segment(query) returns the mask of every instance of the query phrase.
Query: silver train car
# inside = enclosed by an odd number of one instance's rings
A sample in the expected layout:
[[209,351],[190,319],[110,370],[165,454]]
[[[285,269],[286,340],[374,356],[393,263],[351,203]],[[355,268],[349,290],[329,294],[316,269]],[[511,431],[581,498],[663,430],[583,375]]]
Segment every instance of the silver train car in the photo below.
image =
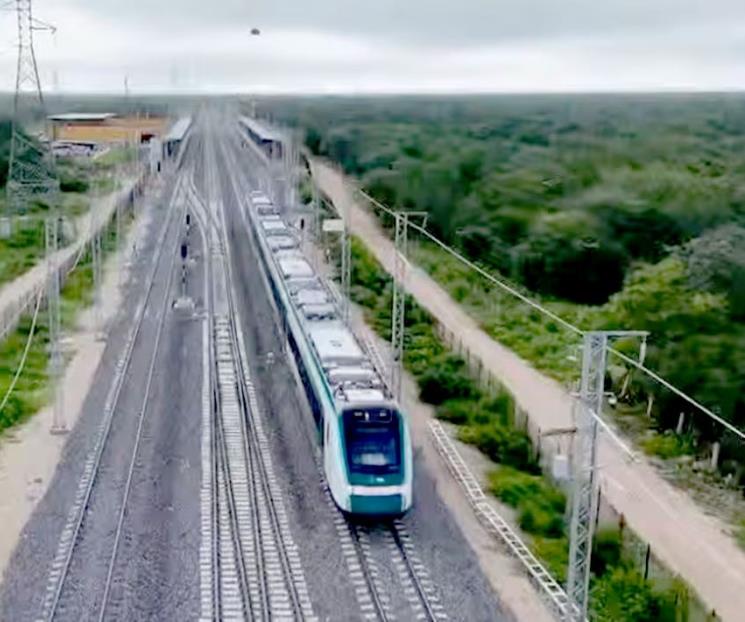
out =
[[301,380],[317,425],[323,450],[323,469],[333,499],[341,510],[352,515],[395,516],[405,513],[412,505],[413,460],[409,421],[392,397],[380,371],[375,367],[369,354],[342,319],[339,309],[325,281],[314,270],[300,248],[298,232],[284,220],[274,205],[259,191],[250,195],[249,221],[272,294],[285,326],[289,345],[294,355]]

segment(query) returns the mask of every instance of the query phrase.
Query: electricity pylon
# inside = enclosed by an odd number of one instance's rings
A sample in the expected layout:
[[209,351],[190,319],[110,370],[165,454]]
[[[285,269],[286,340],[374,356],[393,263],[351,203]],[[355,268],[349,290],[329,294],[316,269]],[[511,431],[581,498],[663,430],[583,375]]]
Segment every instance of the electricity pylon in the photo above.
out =
[[27,210],[32,200],[37,200],[53,207],[51,199],[56,195],[58,187],[51,150],[41,141],[36,141],[22,130],[23,122],[35,121],[34,116],[42,115],[42,119],[46,122],[44,101],[33,44],[33,33],[37,30],[56,31],[53,27],[32,17],[32,0],[15,0],[15,8],[17,16],[17,63],[12,136],[7,187],[8,205],[8,216],[12,218],[19,213]]
[[594,524],[596,493],[597,447],[598,425],[603,410],[608,341],[612,338],[640,337],[643,341],[639,360],[643,363],[647,331],[591,331],[584,334],[582,365],[579,398],[576,403],[576,435],[573,456],[572,507],[570,530],[570,544],[567,587],[569,602],[565,618],[569,622],[584,622],[587,618],[590,570]]
[[23,122],[35,122],[39,117],[46,123],[45,105],[34,48],[34,31],[43,30],[55,32],[55,28],[33,17],[32,0],[15,0],[15,9],[17,17],[17,64],[12,135],[7,186],[7,217],[3,233],[12,234],[14,218],[19,214],[29,210],[33,203],[46,205],[45,232],[47,275],[47,303],[49,318],[49,370],[54,392],[52,433],[66,432],[63,408],[62,374],[63,364],[59,340],[60,332],[60,281],[59,266],[54,264],[60,236],[59,217],[59,184],[56,173],[52,151],[50,147],[52,137],[40,137],[35,139],[23,130]]

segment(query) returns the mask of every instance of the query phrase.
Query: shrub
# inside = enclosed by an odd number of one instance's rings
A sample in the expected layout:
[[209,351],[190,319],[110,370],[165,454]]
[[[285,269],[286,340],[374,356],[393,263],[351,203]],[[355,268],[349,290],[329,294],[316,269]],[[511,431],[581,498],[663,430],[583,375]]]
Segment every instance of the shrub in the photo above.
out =
[[479,400],[471,399],[453,399],[445,401],[437,410],[437,417],[443,420],[460,425],[471,423],[478,425],[484,425],[496,422],[505,425],[507,422],[510,405],[510,398],[504,394],[494,398],[485,397]]
[[622,560],[622,544],[621,535],[618,529],[613,528],[609,529],[605,528],[598,531],[595,536],[593,542],[593,550],[591,560],[591,569],[595,576],[600,577],[604,575],[610,568],[620,565]]
[[532,552],[544,563],[548,570],[557,581],[562,582],[566,581],[569,550],[569,545],[567,537],[563,536],[558,538],[548,538],[540,536],[536,536],[532,538],[531,548]]
[[520,528],[529,533],[551,538],[556,538],[563,535],[564,525],[563,515],[557,513],[554,508],[545,504],[541,497],[525,500],[520,504],[518,521]]
[[473,426],[460,430],[460,439],[464,442],[475,445],[482,452],[494,461],[513,468],[534,472],[538,470],[534,459],[532,446],[529,438],[523,433],[496,422],[490,424]]
[[478,394],[478,390],[465,369],[465,363],[459,356],[448,355],[439,360],[431,361],[429,370],[423,374],[419,380],[420,390],[420,398],[427,403],[438,405],[449,399],[473,397]]
[[641,443],[643,450],[648,454],[657,456],[664,459],[669,459],[693,453],[695,449],[693,438],[689,435],[678,435],[670,431],[661,435],[656,433],[642,440]]
[[490,473],[489,478],[490,489],[493,494],[509,505],[517,507],[526,500],[534,498],[539,498],[548,506],[553,508],[556,512],[563,513],[566,505],[566,498],[562,491],[557,487],[546,481],[542,476],[523,472],[513,468],[502,466]]
[[439,419],[459,425],[467,424],[473,415],[475,405],[472,400],[455,399],[444,402],[437,410],[436,415]]
[[86,180],[75,178],[67,178],[63,177],[60,181],[60,192],[77,193],[83,193],[87,192],[89,185]]
[[650,584],[635,570],[623,567],[616,567],[597,580],[591,589],[591,619],[597,622],[661,622],[665,620],[670,620],[668,607],[664,607],[664,599],[655,593]]

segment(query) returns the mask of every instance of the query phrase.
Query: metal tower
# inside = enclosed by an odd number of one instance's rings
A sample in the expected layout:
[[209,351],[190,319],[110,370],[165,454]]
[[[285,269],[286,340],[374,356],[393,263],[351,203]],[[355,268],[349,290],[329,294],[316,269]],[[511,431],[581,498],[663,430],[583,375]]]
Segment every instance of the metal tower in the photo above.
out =
[[426,227],[428,213],[424,211],[395,211],[394,215],[395,221],[395,234],[394,238],[395,248],[393,290],[392,327],[391,336],[392,360],[390,375],[391,389],[396,400],[401,400],[401,384],[404,348],[405,324],[405,288],[408,247],[408,236],[409,218],[414,217],[421,217],[423,223],[422,227]]
[[[590,571],[596,495],[595,491],[596,479],[597,438],[599,419],[603,409],[604,395],[604,386],[609,338],[640,337],[645,341],[648,334],[646,331],[591,331],[584,334],[580,392],[575,406],[576,434],[573,461],[572,514],[570,528],[570,543],[567,588],[570,603],[566,618],[570,622],[584,622],[587,618]],[[640,358],[644,356],[646,342],[643,342]]]
[[344,321],[349,323],[350,319],[351,274],[351,267],[352,263],[351,256],[351,239],[349,223],[348,224],[349,211],[345,210],[341,240],[341,278],[342,300],[342,313]]
[[391,342],[392,354],[391,377],[391,389],[396,400],[401,400],[401,384],[404,344],[406,258],[408,247],[408,212],[395,212],[395,250],[394,265],[392,321]]
[[58,187],[51,151],[41,142],[35,141],[22,130],[23,122],[33,121],[35,116],[40,114],[46,123],[44,101],[33,44],[33,33],[37,30],[56,31],[53,27],[32,17],[32,0],[15,0],[15,8],[17,16],[17,63],[12,136],[7,187],[8,205],[8,216],[12,217],[27,209],[32,199],[48,204],[51,212]]
[[602,412],[602,408],[607,349],[607,335],[602,332],[589,332],[584,338],[580,395],[575,407],[577,432],[574,456],[574,477],[572,493],[572,519],[570,529],[570,545],[567,590],[570,600],[570,620],[580,622],[586,619],[590,565],[594,522],[593,518],[596,456],[597,422],[593,414]]
[[63,361],[59,340],[61,324],[60,315],[60,281],[59,266],[54,263],[60,235],[58,206],[59,200],[59,184],[56,174],[52,152],[42,136],[38,141],[23,131],[23,122],[35,122],[39,117],[46,123],[45,106],[34,48],[34,31],[43,30],[55,32],[55,28],[33,17],[32,0],[14,0],[17,19],[17,66],[12,135],[7,186],[8,211],[3,234],[12,234],[12,219],[20,213],[28,210],[32,203],[44,204],[47,208],[45,228],[47,278],[47,303],[49,318],[49,373],[54,388],[52,433],[66,432],[64,417],[64,399],[61,380],[63,368]]

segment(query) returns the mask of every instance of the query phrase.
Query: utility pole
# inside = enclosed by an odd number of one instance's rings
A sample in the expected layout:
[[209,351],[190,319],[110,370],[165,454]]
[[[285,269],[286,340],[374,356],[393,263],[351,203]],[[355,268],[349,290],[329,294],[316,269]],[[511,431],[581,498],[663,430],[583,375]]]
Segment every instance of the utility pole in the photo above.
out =
[[406,258],[408,243],[408,213],[397,211],[395,215],[395,246],[392,315],[392,335],[391,339],[392,353],[391,378],[391,389],[396,400],[400,401],[401,395],[401,383],[404,347],[405,313],[405,294]]
[[390,376],[391,390],[396,400],[401,401],[401,382],[404,350],[405,328],[405,288],[408,247],[408,230],[410,217],[421,217],[425,227],[428,215],[426,211],[395,211],[394,215],[395,221],[395,234],[394,238],[395,248],[393,288],[391,345],[392,349],[392,362]]
[[94,329],[97,339],[101,340],[103,337],[101,314],[101,271],[102,253],[99,220],[96,210],[96,199],[100,197],[96,191],[90,203],[89,217],[91,232],[90,250],[91,254],[94,294]]
[[580,391],[575,406],[576,430],[573,459],[572,505],[567,590],[569,602],[565,619],[569,622],[583,622],[587,619],[590,570],[594,524],[596,493],[597,446],[598,422],[603,410],[608,341],[611,338],[639,337],[643,338],[640,358],[643,362],[647,333],[643,331],[591,331],[584,334]]
[[341,240],[341,270],[342,308],[343,320],[349,324],[350,316],[351,272],[351,244],[350,229],[348,221],[349,215],[349,210],[345,210]]
[[54,434],[67,432],[64,416],[64,397],[62,384],[63,360],[60,345],[60,280],[59,267],[55,264],[60,234],[59,221],[59,186],[51,146],[52,136],[35,140],[23,131],[23,122],[29,121],[33,122],[39,115],[46,125],[45,104],[34,50],[33,31],[44,30],[54,33],[56,29],[52,26],[34,18],[31,0],[14,0],[17,19],[17,65],[11,146],[7,187],[7,212],[2,228],[2,235],[12,236],[13,219],[28,209],[32,203],[44,203],[48,209],[45,219],[45,252],[47,271],[47,305],[49,329],[49,374],[53,387],[53,419],[50,431]]

